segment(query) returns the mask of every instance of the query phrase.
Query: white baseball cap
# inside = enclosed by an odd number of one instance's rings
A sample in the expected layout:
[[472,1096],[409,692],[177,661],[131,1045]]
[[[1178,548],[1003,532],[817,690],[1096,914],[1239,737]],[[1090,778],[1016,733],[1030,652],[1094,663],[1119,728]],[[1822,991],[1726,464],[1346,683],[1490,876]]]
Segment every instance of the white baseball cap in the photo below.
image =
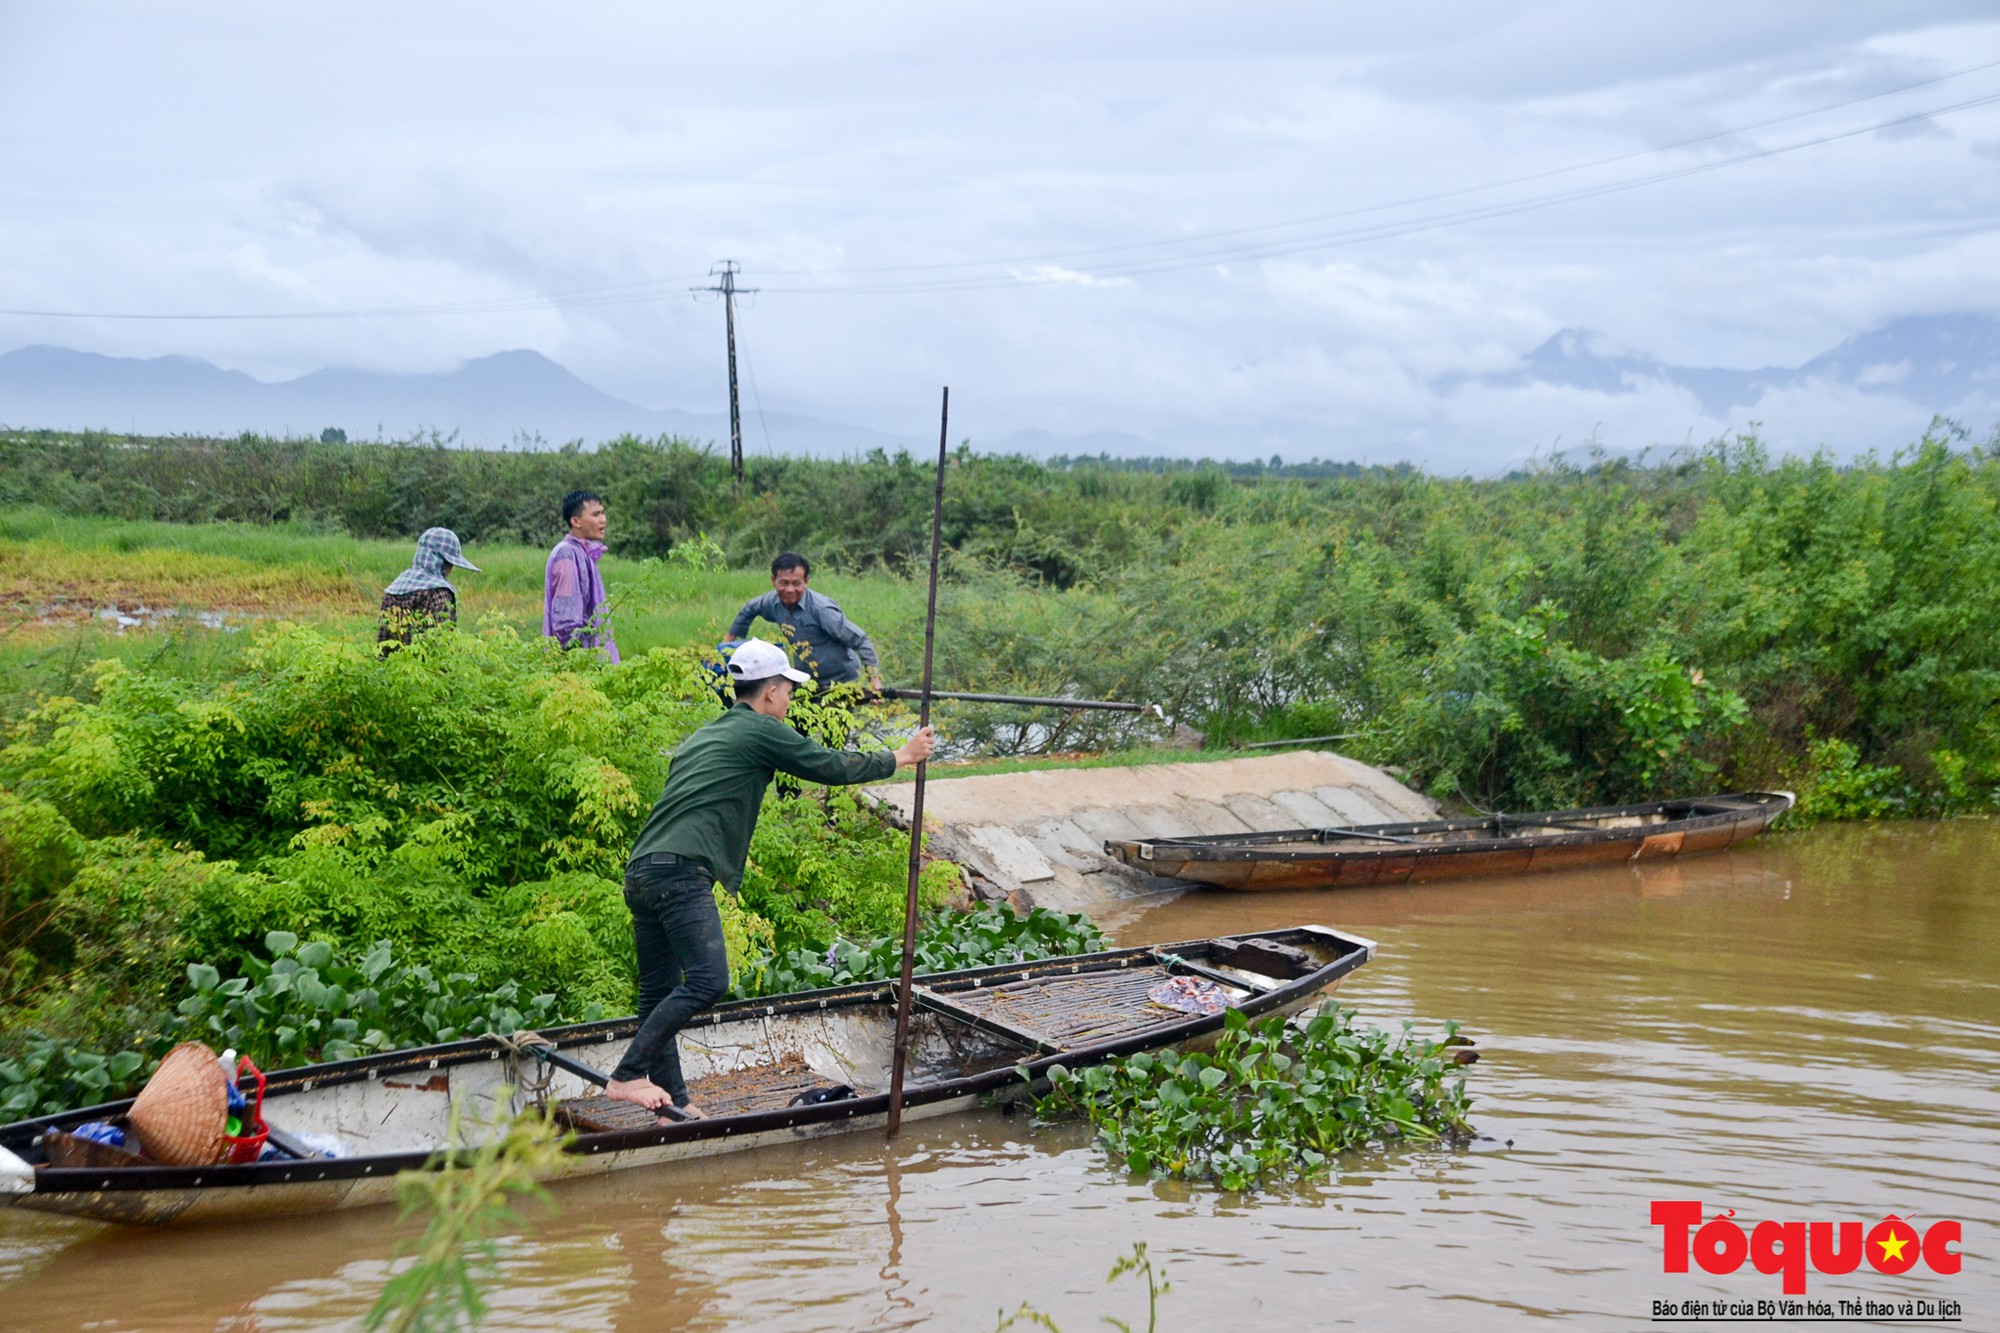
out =
[[772,643],[753,638],[743,641],[728,658],[727,668],[733,679],[747,682],[764,680],[776,676],[783,676],[796,683],[805,683],[812,679],[809,674],[792,667],[784,651]]

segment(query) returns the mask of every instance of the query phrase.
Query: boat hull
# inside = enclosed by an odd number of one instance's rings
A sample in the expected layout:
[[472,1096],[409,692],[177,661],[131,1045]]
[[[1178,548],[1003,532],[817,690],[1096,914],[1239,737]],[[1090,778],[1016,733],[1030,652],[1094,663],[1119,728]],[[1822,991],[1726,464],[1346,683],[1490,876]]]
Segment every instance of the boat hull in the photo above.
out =
[[[18,1197],[14,1205],[28,1210],[133,1225],[192,1224],[308,1214],[395,1202],[398,1170],[372,1163],[368,1174],[350,1174],[327,1179],[260,1183],[191,1184],[183,1188],[91,1189],[63,1188],[68,1182],[50,1179],[51,1187]],[[849,1115],[839,1120],[738,1134],[718,1140],[670,1143],[598,1153],[566,1153],[559,1167],[541,1176],[544,1185],[631,1168],[666,1166],[677,1162],[849,1133],[886,1130],[886,1105],[874,1113]],[[963,1096],[917,1106],[906,1105],[901,1118],[907,1122],[973,1109],[981,1098]],[[424,1169],[426,1158],[404,1164],[399,1170]]]
[[[131,1104],[124,1101],[0,1127],[0,1157],[12,1160],[0,1181],[14,1207],[114,1222],[155,1225],[309,1213],[392,1202],[398,1173],[436,1168],[454,1104],[478,1123],[519,1107],[522,1088],[535,1086],[561,1119],[601,1099],[587,1082],[484,1039],[283,1071],[270,1076],[265,1117],[280,1128],[331,1135],[355,1150],[351,1156],[198,1167],[58,1164],[66,1130],[88,1120],[117,1119]],[[1231,1006],[1250,1016],[1297,1013],[1371,957],[1373,943],[1316,926],[1269,932],[1247,943],[1223,938],[920,977],[915,992],[903,1120],[962,1112],[987,1101],[1017,1097],[1044,1083],[1051,1065],[1078,1067],[1142,1050],[1212,1044],[1224,1016],[1183,1014],[1147,1001],[1147,990],[1168,975],[1196,975],[1221,984]],[[682,1058],[696,1102],[710,1111],[707,1119],[676,1124],[617,1107],[635,1127],[605,1129],[582,1117],[567,1120],[577,1130],[550,1182],[886,1127],[894,987],[874,983],[719,1005],[682,1031]],[[629,1018],[546,1031],[564,1055],[600,1069],[614,1068],[637,1024]],[[797,1086],[847,1090],[847,1096],[815,1103],[785,1098]]]
[[1681,801],[1466,819],[1172,839],[1106,841],[1105,853],[1151,875],[1240,891],[1323,889],[1490,878],[1683,856],[1722,850],[1762,832],[1794,803],[1790,792],[1758,792]]

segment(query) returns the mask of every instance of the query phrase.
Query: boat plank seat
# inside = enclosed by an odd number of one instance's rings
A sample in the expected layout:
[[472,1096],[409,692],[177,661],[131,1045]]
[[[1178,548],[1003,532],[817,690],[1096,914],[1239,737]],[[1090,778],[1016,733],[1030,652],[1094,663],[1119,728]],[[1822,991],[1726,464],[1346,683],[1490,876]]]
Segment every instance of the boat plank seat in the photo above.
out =
[[[1015,1029],[1064,1050],[1074,1050],[1132,1036],[1180,1022],[1187,1016],[1151,1000],[1147,992],[1173,976],[1165,966],[1150,966],[1084,974],[1038,977],[994,987],[952,990],[939,996],[969,1013]],[[1232,980],[1231,984],[1248,989],[1248,983]]]
[[[689,1098],[705,1116],[713,1117],[782,1109],[804,1094],[841,1088],[842,1084],[813,1072],[799,1056],[790,1055],[776,1062],[746,1067],[689,1080]],[[656,1128],[661,1122],[655,1113],[633,1104],[599,1095],[561,1100],[556,1109],[557,1119],[582,1133],[594,1133]]]
[[1259,937],[1218,939],[1215,943],[1211,955],[1212,961],[1221,966],[1237,968],[1284,980],[1295,980],[1309,975],[1317,966],[1316,961],[1303,950]]

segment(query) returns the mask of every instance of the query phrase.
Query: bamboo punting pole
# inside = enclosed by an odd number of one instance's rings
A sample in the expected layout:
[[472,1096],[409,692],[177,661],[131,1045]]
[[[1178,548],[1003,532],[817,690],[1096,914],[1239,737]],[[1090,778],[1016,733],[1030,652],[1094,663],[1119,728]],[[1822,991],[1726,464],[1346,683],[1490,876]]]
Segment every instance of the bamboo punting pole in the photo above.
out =
[[1090,709],[1139,713],[1155,711],[1155,704],[1050,697],[976,693],[936,690],[928,692],[897,687],[886,687],[879,692],[882,697],[893,699],[940,699],[984,703],[1073,709]]
[[[887,1138],[894,1141],[900,1129],[904,1078],[907,1059],[912,997],[927,760],[916,765],[904,930],[887,1119]],[[934,504],[919,716],[919,728],[929,725],[933,656],[941,541],[941,516],[945,476],[950,391],[946,385],[943,392]]]

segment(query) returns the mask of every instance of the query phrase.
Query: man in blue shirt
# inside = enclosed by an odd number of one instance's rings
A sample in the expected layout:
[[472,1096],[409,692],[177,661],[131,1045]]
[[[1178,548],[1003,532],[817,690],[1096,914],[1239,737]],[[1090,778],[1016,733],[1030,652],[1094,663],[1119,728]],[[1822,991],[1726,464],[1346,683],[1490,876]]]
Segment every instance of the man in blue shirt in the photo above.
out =
[[858,681],[866,671],[870,690],[882,689],[878,655],[867,633],[847,619],[837,602],[809,588],[810,564],[803,556],[787,551],[776,557],[771,566],[773,591],[747,601],[732,621],[727,638],[731,640],[743,640],[754,620],[760,617],[787,631],[794,657],[822,686]]

